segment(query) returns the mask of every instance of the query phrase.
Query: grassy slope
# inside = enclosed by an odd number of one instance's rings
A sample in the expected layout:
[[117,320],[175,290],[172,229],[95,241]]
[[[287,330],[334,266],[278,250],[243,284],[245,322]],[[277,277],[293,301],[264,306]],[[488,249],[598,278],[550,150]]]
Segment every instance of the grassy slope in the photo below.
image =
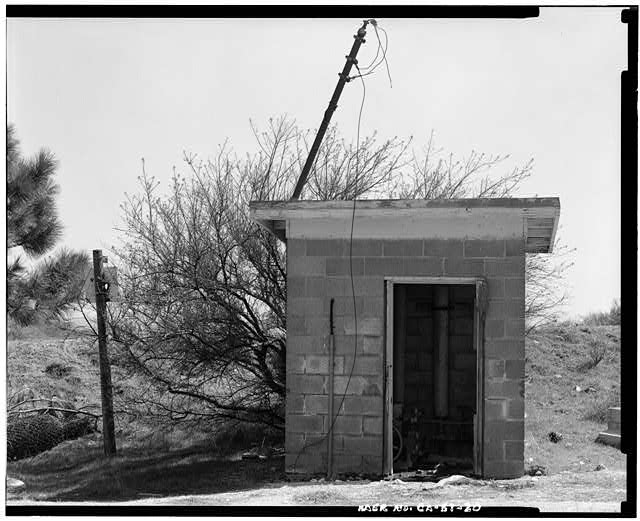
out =
[[[88,404],[100,404],[98,361],[97,346],[89,340],[52,327],[46,328],[27,327],[7,342],[7,397],[23,389],[30,389],[39,397],[50,398],[55,396],[61,399],[70,401],[79,407]],[[58,364],[69,372],[64,376],[56,376],[45,371],[52,364]]]
[[[13,393],[26,389],[32,390],[37,397],[50,398],[54,397],[71,402],[76,408],[91,405],[87,410],[101,414],[101,405],[99,361],[97,340],[91,335],[72,332],[51,326],[32,326],[12,333],[7,344],[7,398],[11,397]],[[118,413],[125,409],[131,411],[131,407],[127,406],[127,397],[139,395],[139,389],[144,389],[144,382],[134,377],[126,376],[111,355],[111,369],[113,388],[113,402],[115,414],[115,432],[120,446],[128,445],[161,448],[182,447],[191,440],[185,438],[185,433],[176,429],[172,433],[165,429],[159,429],[153,422]],[[66,374],[62,375],[46,370],[52,363],[65,369]],[[190,431],[190,438],[202,441],[201,433]]]
[[[547,467],[551,474],[564,470],[592,470],[599,463],[613,469],[625,469],[626,458],[619,450],[593,442],[599,433],[606,429],[606,423],[585,419],[590,416],[602,417],[609,406],[619,405],[620,375],[620,326],[586,326],[566,323],[544,329],[527,339],[526,350],[526,380],[525,461]],[[580,366],[590,358],[589,353],[592,344],[602,347],[606,354],[603,360],[590,370]],[[564,438],[558,443],[553,443],[547,438],[550,431],[561,433]]]
[[[185,438],[141,437],[142,427],[121,422],[117,427],[120,456],[108,463],[102,456],[100,434],[68,442],[33,458],[8,463],[8,474],[27,482],[28,489],[25,497],[36,499],[131,499],[149,494],[210,493],[254,487],[282,477],[283,458],[251,461],[220,461],[224,449],[209,442],[185,449]],[[612,392],[619,388],[619,327],[598,326],[590,327],[563,324],[540,332],[527,339],[526,427],[525,458],[533,463],[546,466],[552,475],[564,470],[591,471],[599,462],[611,469],[625,469],[625,457],[617,449],[593,443],[599,431],[607,429],[605,424],[582,419],[597,403],[605,408]],[[29,333],[26,338],[8,341],[8,393],[26,386],[45,396],[55,395],[75,401],[77,405],[100,402],[96,344],[81,338],[70,339],[52,338],[49,330],[45,336]],[[578,368],[588,357],[590,340],[607,347],[605,359],[592,369],[583,372]],[[72,368],[68,376],[59,378],[46,374],[45,369],[53,361]],[[563,440],[555,445],[546,436],[552,430],[563,434]],[[113,368],[113,383],[119,385],[118,368]],[[126,397],[127,387],[123,384],[120,400]],[[576,386],[594,391],[575,391]]]
[[[14,335],[18,338],[10,339],[7,344],[7,394],[8,398],[18,391],[29,389],[38,397],[49,398],[55,397],[70,402],[77,408],[90,405],[96,405],[90,411],[100,413],[100,384],[98,350],[97,342],[90,336],[64,330],[52,326],[44,327],[27,327]],[[114,384],[114,408],[118,409],[121,400],[131,382],[119,378],[120,373],[117,366],[112,364],[112,380]],[[54,371],[47,371],[48,367],[56,365],[63,369],[64,374]],[[126,421],[119,424],[116,420],[116,428],[121,430],[129,427]]]
[[[33,457],[7,464],[7,474],[25,482],[28,490],[17,497],[38,500],[117,500],[217,491],[240,490],[283,478],[283,458],[260,460],[239,460],[235,438],[222,436],[222,442],[200,432],[190,432],[158,430],[150,424],[116,414],[135,381],[123,378],[117,364],[112,364],[118,457],[110,460],[103,456],[101,433],[95,433],[80,439],[66,441],[50,450]],[[39,397],[55,397],[72,402],[77,408],[91,403],[100,406],[100,392],[97,344],[90,338],[72,335],[53,327],[29,327],[11,334],[7,347],[7,396],[26,388],[30,389]],[[70,371],[64,377],[46,372],[47,366],[56,363]],[[233,461],[220,457],[234,451]]]

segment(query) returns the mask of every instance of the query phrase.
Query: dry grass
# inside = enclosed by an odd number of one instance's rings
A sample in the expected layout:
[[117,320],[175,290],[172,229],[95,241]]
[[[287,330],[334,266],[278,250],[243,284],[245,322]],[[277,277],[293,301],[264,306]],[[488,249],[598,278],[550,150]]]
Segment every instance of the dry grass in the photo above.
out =
[[590,405],[589,404],[581,417],[586,420],[603,424],[607,421],[607,413],[609,408],[614,407],[620,407],[620,393],[618,389],[612,389],[610,392],[603,396],[595,397],[594,398]]
[[7,340],[24,340],[61,339],[69,336],[74,337],[78,336],[72,329],[64,324],[60,323],[51,322],[35,324],[28,326],[21,326],[17,324],[8,316],[7,323]]
[[[528,464],[545,466],[551,475],[565,470],[572,471],[591,470],[600,463],[611,469],[625,469],[626,457],[618,450],[604,445],[593,443],[598,433],[606,428],[604,424],[607,408],[619,404],[620,382],[620,328],[616,326],[594,326],[566,323],[542,329],[526,339],[526,379],[525,460]],[[593,363],[592,345],[598,345],[604,354],[598,363]],[[563,434],[563,439],[557,443],[550,442],[547,435],[551,431]]]
[[[238,454],[241,449],[260,444],[267,434],[265,445],[273,443],[274,435],[258,427],[231,425],[214,435],[191,427],[170,428],[156,424],[147,419],[116,414],[117,456],[111,460],[104,458],[101,433],[96,433],[79,439],[66,441],[50,450],[33,457],[7,464],[8,475],[27,482],[27,491],[20,497],[41,500],[118,500],[206,492],[213,490],[228,491],[254,487],[281,476],[284,470],[283,459],[241,461]],[[97,345],[88,338],[67,335],[63,330],[31,326],[8,342],[8,396],[21,389],[30,389],[38,396],[50,397],[55,396],[79,407],[89,404],[100,406],[100,393]],[[114,398],[114,409],[123,405],[136,382],[123,377],[118,366],[114,364],[111,369],[114,387],[122,390]],[[236,455],[231,462],[229,455]]]
[[603,312],[596,312],[586,315],[583,320],[584,324],[593,326],[614,325],[620,325],[621,321],[621,306],[618,300],[614,301],[610,310]]

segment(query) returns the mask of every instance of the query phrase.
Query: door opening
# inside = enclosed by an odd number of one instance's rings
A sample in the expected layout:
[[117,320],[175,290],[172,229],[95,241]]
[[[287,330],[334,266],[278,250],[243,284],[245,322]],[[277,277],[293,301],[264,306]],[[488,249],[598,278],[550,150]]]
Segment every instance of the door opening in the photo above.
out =
[[388,473],[420,470],[440,475],[453,473],[481,475],[481,465],[482,369],[482,328],[477,327],[482,323],[478,296],[482,282],[475,279],[464,279],[464,283],[449,281],[423,283],[398,281],[387,281],[387,378],[385,466]]

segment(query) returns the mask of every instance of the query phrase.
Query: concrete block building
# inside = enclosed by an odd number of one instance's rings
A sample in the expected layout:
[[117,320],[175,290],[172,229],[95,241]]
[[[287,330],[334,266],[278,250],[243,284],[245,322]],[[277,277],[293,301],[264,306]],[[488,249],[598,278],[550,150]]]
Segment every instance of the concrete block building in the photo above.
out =
[[387,474],[444,463],[463,472],[487,478],[514,478],[524,474],[524,366],[525,254],[551,252],[561,207],[557,198],[440,200],[366,200],[348,201],[251,202],[251,217],[282,240],[287,246],[286,471],[300,474],[343,473]]

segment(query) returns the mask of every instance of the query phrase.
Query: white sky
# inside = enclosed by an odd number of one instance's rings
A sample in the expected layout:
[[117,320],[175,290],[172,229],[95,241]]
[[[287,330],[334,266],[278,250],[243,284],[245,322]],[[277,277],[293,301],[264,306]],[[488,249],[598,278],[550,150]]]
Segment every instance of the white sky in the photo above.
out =
[[[182,150],[213,157],[219,144],[228,138],[239,155],[256,150],[248,118],[264,128],[269,118],[287,113],[305,128],[318,128],[361,19],[279,19],[141,20],[9,19],[7,27],[7,120],[15,124],[25,156],[47,145],[61,161],[57,179],[61,187],[60,214],[66,228],[63,243],[69,247],[88,250],[109,247],[118,241],[114,227],[119,221],[124,192],[135,193],[143,156],[148,172],[166,184],[175,164],[182,171]],[[487,153],[511,154],[513,160],[507,167],[535,159],[535,171],[516,196],[559,196],[561,201],[560,235],[569,246],[578,248],[568,277],[571,315],[606,309],[620,293],[620,71],[626,67],[626,25],[620,22],[620,8],[542,8],[538,19],[510,20],[379,19],[389,36],[388,59],[393,82],[391,89],[383,67],[366,79],[367,93],[361,132],[366,136],[376,129],[381,137],[413,137],[416,151],[425,144],[433,128],[437,145],[463,157],[473,149]],[[333,119],[345,137],[354,140],[362,90],[358,81],[347,85]],[[376,52],[375,37],[372,30],[358,57],[366,65]]]

